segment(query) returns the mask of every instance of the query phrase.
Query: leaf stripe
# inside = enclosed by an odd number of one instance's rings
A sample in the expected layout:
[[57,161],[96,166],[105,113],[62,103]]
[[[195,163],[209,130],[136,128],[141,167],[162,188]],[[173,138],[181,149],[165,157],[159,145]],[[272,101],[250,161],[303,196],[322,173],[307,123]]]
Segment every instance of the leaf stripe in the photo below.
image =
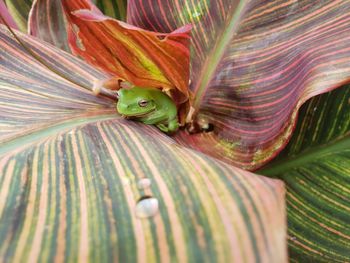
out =
[[[2,95],[0,99],[0,104],[4,110],[0,112],[1,125],[0,134],[0,141],[3,142],[19,136],[27,131],[33,130],[33,124],[39,125],[52,125],[72,118],[73,114],[84,116],[106,112],[114,113],[112,102],[94,95],[89,91],[77,86],[72,90],[72,83],[67,81],[56,75],[35,60],[14,40],[6,29],[1,26],[0,31],[0,54],[1,58],[0,65],[0,79]],[[53,67],[78,83],[92,87],[94,80],[106,78],[106,76],[87,65],[80,60],[47,45],[42,43],[32,44],[32,40],[23,35],[20,35],[23,41],[31,47],[36,46],[34,50],[44,58]],[[63,64],[56,64],[59,60]],[[40,113],[40,119],[38,119],[38,113]],[[82,69],[83,64],[86,67]]]
[[61,6],[60,0],[53,4],[52,2],[43,0],[34,0],[29,13],[29,17],[28,26],[27,30],[30,35],[37,37],[49,43],[51,43],[63,50],[69,51],[67,36],[64,30],[65,21],[64,21],[62,5]]
[[[15,21],[12,16],[9,12],[7,7],[4,1],[5,0],[0,0],[0,22],[1,24],[5,24],[5,23],[9,25],[10,27],[14,29],[18,29],[17,23]],[[3,21],[4,20],[6,21]]]

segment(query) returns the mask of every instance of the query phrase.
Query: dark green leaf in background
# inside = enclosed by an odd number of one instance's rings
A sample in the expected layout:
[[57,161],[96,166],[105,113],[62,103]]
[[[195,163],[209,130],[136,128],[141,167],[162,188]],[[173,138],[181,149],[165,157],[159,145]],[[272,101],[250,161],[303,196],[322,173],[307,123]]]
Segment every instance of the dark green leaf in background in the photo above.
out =
[[97,5],[100,10],[106,15],[117,19],[122,21],[126,21],[126,17],[127,5],[128,1],[126,0],[94,0],[93,2]]
[[350,120],[350,86],[344,86],[338,90],[313,98],[302,107],[297,127],[287,148],[283,151],[278,159],[259,172],[263,174],[283,179],[287,186],[287,204],[289,243],[291,261],[300,262],[350,262]]

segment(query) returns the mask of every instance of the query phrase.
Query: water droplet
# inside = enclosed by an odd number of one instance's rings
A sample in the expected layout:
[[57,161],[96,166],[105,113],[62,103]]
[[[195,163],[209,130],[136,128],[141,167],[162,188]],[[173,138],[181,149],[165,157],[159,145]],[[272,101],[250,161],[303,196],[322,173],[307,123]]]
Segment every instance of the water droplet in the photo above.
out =
[[138,218],[146,218],[153,217],[158,211],[159,207],[159,203],[157,199],[149,196],[148,196],[141,198],[136,205],[135,213]]
[[147,178],[143,178],[141,179],[137,182],[137,186],[140,190],[143,189],[150,187],[152,182],[151,183],[151,179]]
[[127,177],[123,177],[121,178],[123,186],[126,186],[130,184],[130,179]]

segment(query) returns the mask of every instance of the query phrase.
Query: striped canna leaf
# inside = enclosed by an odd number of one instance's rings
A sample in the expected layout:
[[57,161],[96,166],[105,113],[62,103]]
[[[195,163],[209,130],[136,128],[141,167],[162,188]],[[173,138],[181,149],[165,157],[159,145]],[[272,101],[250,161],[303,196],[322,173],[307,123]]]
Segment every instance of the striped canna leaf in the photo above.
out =
[[[114,110],[114,101],[106,97],[93,95],[91,90],[95,81],[106,78],[104,74],[69,54],[28,36],[17,33],[24,44],[20,45],[7,29],[0,25],[0,244],[0,262],[52,261],[65,262],[170,262],[230,262],[234,261],[287,262],[285,234],[284,187],[281,181],[254,175],[177,144],[173,139],[158,131],[155,127],[125,120],[119,117]],[[24,46],[30,48],[40,62],[28,53]]]
[[176,141],[226,161],[247,169],[256,169],[274,157],[285,146],[289,139],[296,121],[298,110],[305,101],[313,96],[331,90],[348,81],[350,77],[350,0],[327,0],[323,1],[305,0],[300,1],[224,0],[215,1],[205,0],[198,1],[176,0],[165,1],[145,0],[130,0],[128,7],[128,22],[140,27],[161,32],[169,32],[182,25],[192,23],[191,86],[195,99],[193,105],[196,110],[197,122],[204,127],[211,123],[214,128],[213,132],[194,135],[179,132]]
[[10,13],[19,29],[23,32],[27,32],[27,24],[29,12],[32,4],[33,0],[1,0],[1,2],[4,2],[7,6],[9,13]]
[[[64,11],[63,13],[62,1],[40,0],[35,0],[32,5],[29,16],[28,27],[28,33],[54,45],[66,51],[71,52],[68,42],[66,25]],[[111,17],[124,21],[126,16],[127,0],[116,0],[112,1],[108,0],[96,0],[98,1],[93,1],[101,10]]]
[[[62,33],[61,27],[63,26],[62,22],[60,1],[23,0],[0,0],[0,6],[4,1],[9,7],[10,14],[13,16],[23,32],[27,32],[28,31],[34,35],[40,35],[41,38],[51,43],[55,43],[55,45],[61,48],[67,48],[66,35]],[[108,15],[120,20],[125,21],[126,17],[127,0],[94,0],[93,2],[98,5],[98,7]],[[40,16],[40,27],[39,27],[28,25],[28,17],[31,16],[30,11],[32,6],[37,4],[37,2],[42,2],[40,9],[41,14],[47,13],[49,16]],[[34,14],[33,21],[39,19],[39,14]],[[51,29],[59,35],[59,37],[50,33]],[[58,24],[52,22],[54,21],[59,21]],[[45,6],[48,9],[44,9]]]
[[[18,27],[12,16],[9,12],[7,6],[6,6],[4,1],[2,0],[0,0],[0,24],[4,24],[6,23],[11,27],[15,29],[18,29]],[[4,20],[6,21],[3,21]]]
[[28,25],[28,34],[39,38],[49,43],[53,44],[63,50],[70,52],[70,49],[68,43],[68,38],[67,36],[65,19],[62,6],[61,1],[34,0],[29,14]]
[[264,174],[276,177],[284,180],[287,187],[287,212],[288,216],[289,248],[292,262],[350,262],[350,230],[349,225],[350,203],[350,109],[350,90],[348,85],[330,93],[315,97],[303,106],[300,113],[300,118],[292,138],[287,148],[282,152],[281,156],[260,172]]

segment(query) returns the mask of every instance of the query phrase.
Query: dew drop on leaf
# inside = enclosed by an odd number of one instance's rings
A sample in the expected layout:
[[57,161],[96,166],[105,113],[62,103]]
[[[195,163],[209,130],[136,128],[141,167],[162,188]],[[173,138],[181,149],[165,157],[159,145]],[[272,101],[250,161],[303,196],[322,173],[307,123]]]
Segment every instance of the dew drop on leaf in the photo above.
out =
[[137,202],[135,211],[136,217],[141,218],[147,218],[152,217],[156,215],[159,209],[159,203],[157,199],[153,197],[148,196],[144,196],[146,197],[143,197]]
[[147,178],[143,178],[141,179],[137,182],[137,186],[140,190],[143,189],[148,188],[150,187],[152,182],[151,183],[151,179]]

